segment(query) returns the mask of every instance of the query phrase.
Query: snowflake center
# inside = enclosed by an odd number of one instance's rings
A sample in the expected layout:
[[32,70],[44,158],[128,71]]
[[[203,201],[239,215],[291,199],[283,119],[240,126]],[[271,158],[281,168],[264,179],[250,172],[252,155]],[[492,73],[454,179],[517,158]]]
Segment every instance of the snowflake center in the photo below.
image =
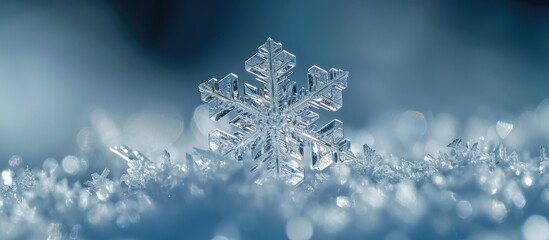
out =
[[270,126],[273,127],[280,127],[289,123],[289,119],[283,115],[279,114],[271,113],[267,115],[265,123]]

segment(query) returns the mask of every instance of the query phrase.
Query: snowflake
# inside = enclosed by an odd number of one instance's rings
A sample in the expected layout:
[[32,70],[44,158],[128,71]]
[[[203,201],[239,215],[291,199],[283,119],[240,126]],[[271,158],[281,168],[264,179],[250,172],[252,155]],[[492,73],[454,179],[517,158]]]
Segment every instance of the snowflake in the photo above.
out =
[[[312,110],[321,108],[330,111],[337,111],[342,105],[342,90],[347,87],[348,72],[333,68],[327,71],[314,65],[308,69],[308,88],[297,89],[296,82],[289,79],[297,60],[294,55],[282,49],[282,45],[269,38],[264,44],[259,47],[258,52],[245,62],[245,69],[265,86],[259,88],[245,82],[243,93],[238,88],[237,75],[232,73],[219,80],[213,78],[199,86],[203,101],[207,102],[209,107],[209,116],[213,121],[229,115],[231,125],[240,129],[232,134],[218,129],[210,133],[210,149],[217,153],[232,159],[242,160],[248,157],[254,161],[250,171],[258,176],[256,182],[260,184],[269,178],[279,177],[292,185],[300,184],[305,179],[305,167],[310,166],[313,170],[322,171],[335,162],[356,159],[350,148],[350,141],[344,138],[342,121],[335,119],[319,129],[314,123],[320,116]],[[311,159],[311,164],[303,164],[306,157]]]

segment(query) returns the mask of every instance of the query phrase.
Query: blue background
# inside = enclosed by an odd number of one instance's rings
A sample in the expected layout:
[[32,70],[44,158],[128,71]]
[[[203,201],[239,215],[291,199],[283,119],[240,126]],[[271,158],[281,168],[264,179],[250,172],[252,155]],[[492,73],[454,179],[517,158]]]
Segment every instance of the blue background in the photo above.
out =
[[344,93],[344,106],[338,113],[322,114],[328,118],[336,116],[353,129],[371,126],[372,120],[388,111],[418,110],[426,114],[450,113],[462,122],[470,116],[489,112],[494,119],[511,118],[522,111],[535,108],[549,93],[549,2],[540,0],[512,0],[492,2],[474,1],[221,1],[191,1],[1,1],[0,6],[0,160],[6,160],[15,154],[21,155],[27,163],[39,163],[47,157],[61,158],[68,154],[79,154],[75,141],[78,132],[90,123],[89,116],[95,110],[100,108],[120,124],[151,104],[169,105],[173,115],[184,124],[185,133],[189,128],[193,111],[200,103],[197,85],[213,77],[220,78],[233,71],[244,81],[255,82],[243,69],[244,62],[268,36],[283,43],[285,48],[298,57],[293,79],[304,84],[307,68],[314,64],[324,68],[335,67],[350,71],[349,88]]

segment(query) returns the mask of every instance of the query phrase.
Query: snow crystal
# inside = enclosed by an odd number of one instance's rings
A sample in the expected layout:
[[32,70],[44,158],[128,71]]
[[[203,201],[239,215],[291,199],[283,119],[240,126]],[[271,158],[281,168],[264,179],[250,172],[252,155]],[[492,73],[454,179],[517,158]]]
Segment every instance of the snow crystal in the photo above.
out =
[[109,170],[105,168],[101,174],[93,173],[92,176],[92,180],[85,183],[90,187],[90,190],[94,191],[98,199],[105,202],[114,191],[114,186],[113,182],[109,179],[108,180],[107,176],[110,172]]
[[198,86],[203,100],[209,105],[209,117],[213,120],[218,120],[229,114],[231,125],[241,130],[231,134],[218,129],[210,133],[210,147],[213,151],[233,159],[242,160],[249,156],[255,163],[250,172],[258,175],[257,183],[263,183],[266,178],[279,177],[283,179],[289,184],[296,185],[305,179],[305,169],[309,164],[303,163],[307,151],[311,153],[312,169],[322,171],[335,162],[356,159],[350,148],[350,141],[343,136],[343,123],[336,119],[319,128],[314,123],[320,116],[312,110],[321,108],[330,111],[337,111],[342,105],[342,90],[347,87],[348,72],[332,68],[328,71],[315,66],[308,69],[308,88],[297,89],[296,82],[289,79],[297,60],[294,55],[282,49],[282,45],[269,38],[264,44],[260,46],[257,53],[245,62],[245,69],[265,85],[259,88],[247,83],[244,84],[244,91],[240,92],[238,88],[237,76],[232,73],[219,80],[214,78]]

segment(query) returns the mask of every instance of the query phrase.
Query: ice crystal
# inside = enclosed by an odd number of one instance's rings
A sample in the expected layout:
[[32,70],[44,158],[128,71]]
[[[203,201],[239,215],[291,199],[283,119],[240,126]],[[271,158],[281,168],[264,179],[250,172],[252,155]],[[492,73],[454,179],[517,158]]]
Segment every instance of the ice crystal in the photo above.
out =
[[497,176],[517,177],[527,186],[532,186],[533,176],[538,174],[542,176],[545,175],[549,160],[545,153],[545,148],[540,147],[540,151],[539,162],[527,161],[520,161],[518,154],[515,152],[508,153],[506,147],[502,144],[493,145],[489,143],[481,136],[479,141],[472,144],[469,141],[464,144],[462,139],[456,139],[447,145],[449,152],[442,152],[436,157],[430,154],[425,155],[423,159],[417,160],[410,160],[398,158],[392,155],[382,155],[378,154],[369,145],[364,145],[364,158],[355,165],[352,165],[353,169],[358,172],[369,177],[375,182],[386,184],[392,184],[400,182],[404,180],[412,180],[418,182],[422,182],[427,180],[440,174],[447,174],[455,172],[459,172],[469,168],[487,169],[492,175],[482,182],[487,182],[486,188],[488,192],[496,191],[498,183]]
[[[279,177],[292,185],[300,184],[305,179],[305,168],[310,166],[315,170],[324,170],[333,163],[356,158],[350,150],[350,141],[344,138],[342,122],[336,119],[319,128],[313,123],[320,117],[314,110],[319,108],[336,112],[342,105],[342,90],[347,87],[348,72],[333,68],[327,71],[315,65],[308,69],[308,88],[298,89],[296,83],[288,78],[297,62],[294,55],[282,49],[282,45],[269,38],[264,44],[259,47],[258,52],[245,62],[245,69],[264,85],[260,88],[244,82],[244,90],[239,92],[237,76],[232,73],[219,80],[214,78],[198,86],[203,100],[209,105],[209,117],[214,121],[228,115],[232,125],[240,130],[232,134],[219,129],[210,133],[210,149],[228,158],[240,160],[250,157],[254,163],[250,171],[258,176],[257,183],[263,183],[267,178]],[[311,164],[304,164],[305,158],[310,154],[312,160]]]
[[111,147],[110,150],[126,161],[128,166],[127,173],[121,176],[121,182],[125,183],[128,187],[136,189],[142,189],[148,186],[146,184],[153,182],[159,184],[162,188],[171,189],[177,184],[178,178],[182,176],[185,170],[184,166],[173,164],[169,152],[164,150],[161,157],[161,161],[154,162],[140,152],[132,149],[124,145]]
[[113,181],[112,181],[106,177],[110,172],[109,170],[105,168],[101,174],[93,173],[91,177],[92,177],[92,181],[87,181],[86,183],[90,188],[91,191],[95,192],[96,195],[98,199],[105,202],[114,191],[114,186]]
[[[376,239],[391,235],[395,227],[411,238],[450,238],[455,231],[464,236],[471,233],[469,225],[462,226],[463,220],[474,223],[483,229],[509,230],[516,233],[531,214],[539,214],[539,210],[549,202],[549,176],[539,168],[548,161],[544,147],[540,148],[540,155],[534,157],[509,151],[497,141],[489,142],[482,138],[472,144],[457,138],[445,151],[429,154],[417,160],[403,159],[365,145],[364,155],[355,161],[338,164],[325,171],[313,173],[297,188],[276,183],[259,186],[248,180],[249,174],[237,164],[229,164],[230,160],[206,150],[196,150],[187,154],[187,161],[173,161],[166,150],[157,157],[149,157],[126,146],[113,146],[112,150],[127,162],[126,173],[119,177],[106,169],[100,174],[94,172],[87,184],[89,188],[82,188],[77,180],[74,184],[62,176],[72,176],[52,159],[45,160],[43,169],[33,170],[21,166],[4,169],[0,201],[0,227],[10,231],[0,231],[0,239],[20,239],[75,238],[82,239],[105,238],[116,235],[146,238],[158,237],[158,232],[162,232],[162,237],[180,234],[178,229],[172,228],[149,232],[147,226],[159,216],[184,227],[195,226],[193,219],[212,213],[224,212],[224,220],[235,224],[237,230],[256,219],[275,214],[274,223],[285,224],[287,237],[308,237],[322,235],[330,238],[345,239],[360,235]],[[242,238],[259,235],[241,230]],[[366,228],[356,228],[355,222],[365,223]],[[159,189],[166,190],[170,194],[157,194]],[[242,204],[251,209],[243,214]]]
[[373,180],[377,182],[388,183],[395,183],[405,179],[409,179],[417,181],[432,175],[438,171],[435,165],[435,159],[430,155],[425,156],[425,159],[413,161],[411,160],[401,159],[392,155],[386,156],[379,155],[372,148],[367,145],[364,145],[364,160],[353,166],[354,168],[363,174],[372,177]]
[[154,170],[155,168],[154,163],[145,156],[139,151],[133,150],[128,147],[124,145],[119,146],[115,146],[110,149],[111,151],[119,156],[126,161],[128,166],[127,173],[121,177],[121,181],[128,185],[129,187],[140,188],[144,188],[147,181],[148,181],[154,178]]
[[36,177],[34,172],[32,172],[28,167],[23,170],[20,168],[17,175],[13,169],[4,169],[1,173],[2,180],[0,184],[0,202],[5,203],[3,202],[19,201],[22,196],[26,192],[32,191],[36,184]]

